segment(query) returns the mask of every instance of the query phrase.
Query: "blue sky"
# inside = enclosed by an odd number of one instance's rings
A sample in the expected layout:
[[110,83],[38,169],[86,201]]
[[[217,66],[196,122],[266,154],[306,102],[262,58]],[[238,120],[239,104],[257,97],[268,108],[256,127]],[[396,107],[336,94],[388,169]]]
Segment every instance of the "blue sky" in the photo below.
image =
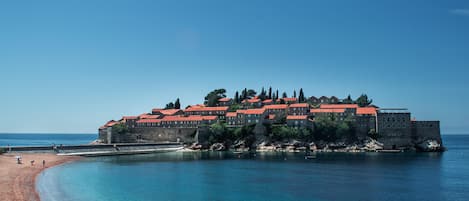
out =
[[469,133],[469,112],[467,108],[469,76],[469,1],[429,1],[425,0],[361,1],[338,0],[318,1],[222,1],[131,1],[112,0],[106,1],[0,1],[0,132],[13,132],[96,133],[98,127],[110,119],[117,119],[123,115],[140,114],[180,97],[183,106],[201,102],[206,94],[214,88],[226,88],[229,96],[243,87],[258,89],[271,86],[289,94],[295,89],[303,88],[307,96],[335,95],[342,98],[349,94],[355,97],[365,92],[381,107],[408,107],[415,118],[423,120],[441,120],[442,133]]

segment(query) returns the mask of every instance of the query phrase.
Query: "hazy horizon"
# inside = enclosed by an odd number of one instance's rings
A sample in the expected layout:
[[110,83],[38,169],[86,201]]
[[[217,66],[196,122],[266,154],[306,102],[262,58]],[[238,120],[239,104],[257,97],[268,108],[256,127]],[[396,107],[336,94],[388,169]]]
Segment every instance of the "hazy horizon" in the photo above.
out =
[[417,120],[441,120],[441,133],[469,133],[469,114],[464,106],[469,97],[467,88],[469,81],[469,2],[457,0],[431,2],[399,0],[393,1],[297,1],[293,2],[256,0],[231,2],[214,0],[165,2],[157,1],[45,1],[0,1],[0,93],[2,97],[0,101],[0,133],[97,133],[98,128],[110,119],[119,119],[123,115],[137,115],[180,98],[183,107],[202,102],[205,95],[215,88],[225,88],[231,98],[236,90],[251,88],[258,91],[263,87],[272,87],[291,96],[293,91],[302,88],[306,96],[336,96],[343,99],[350,94],[354,99],[365,92],[377,106],[407,108]]

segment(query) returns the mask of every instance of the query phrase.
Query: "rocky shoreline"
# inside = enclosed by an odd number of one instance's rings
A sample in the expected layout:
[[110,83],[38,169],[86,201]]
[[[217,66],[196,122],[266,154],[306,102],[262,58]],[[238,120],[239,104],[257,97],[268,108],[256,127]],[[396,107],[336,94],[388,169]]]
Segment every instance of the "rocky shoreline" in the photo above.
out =
[[250,147],[246,146],[244,141],[238,141],[233,144],[224,143],[202,144],[195,143],[185,147],[185,150],[190,150],[195,151],[199,150],[222,151],[227,151],[244,152],[248,151],[265,152],[295,152],[299,153],[304,152],[348,152],[352,153],[363,152],[391,152],[393,153],[415,151],[413,152],[442,152],[446,150],[443,146],[439,144],[434,140],[429,140],[419,143],[414,147],[407,147],[399,149],[384,149],[383,144],[376,140],[370,138],[361,143],[350,143],[348,144],[343,142],[335,143],[329,143],[321,141],[317,142],[305,142],[294,140],[287,142],[274,142],[262,141]]

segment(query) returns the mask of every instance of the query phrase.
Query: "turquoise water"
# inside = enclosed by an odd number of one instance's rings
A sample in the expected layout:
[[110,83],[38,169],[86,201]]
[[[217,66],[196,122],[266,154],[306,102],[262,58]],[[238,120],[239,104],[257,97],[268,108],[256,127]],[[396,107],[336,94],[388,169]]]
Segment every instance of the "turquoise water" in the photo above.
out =
[[68,145],[74,145],[87,144],[96,139],[97,139],[97,134],[12,134],[0,133],[0,146],[48,146],[54,144],[61,145],[59,144]]
[[123,201],[168,200],[221,200],[225,201],[246,200],[286,201],[291,200],[437,200],[468,200],[469,192],[469,136],[444,136],[444,141],[449,150],[444,153],[406,153],[402,154],[366,153],[319,154],[316,160],[305,160],[301,154],[247,154],[239,156],[235,154],[218,152],[188,153],[177,152],[148,155],[93,158],[52,168],[42,173],[38,180],[38,190],[43,201],[60,200],[82,201],[101,200]]

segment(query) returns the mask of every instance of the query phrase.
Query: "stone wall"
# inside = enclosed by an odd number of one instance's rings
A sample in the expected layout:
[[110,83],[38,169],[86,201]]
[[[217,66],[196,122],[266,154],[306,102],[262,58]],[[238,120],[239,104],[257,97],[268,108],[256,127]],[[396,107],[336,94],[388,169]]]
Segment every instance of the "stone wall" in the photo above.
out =
[[192,143],[196,141],[195,137],[198,130],[197,128],[171,128],[149,127],[141,127],[137,128],[133,128],[128,132],[124,134],[120,134],[112,132],[112,130],[109,132],[105,129],[99,131],[99,139],[106,143],[126,143],[149,142],[177,142]]
[[410,113],[404,112],[400,113],[378,113],[378,141],[384,144],[384,149],[403,149],[410,148],[414,147],[412,140],[411,124],[410,117]]
[[441,136],[440,131],[440,122],[438,121],[412,121],[411,125],[412,129],[412,138],[413,142],[417,144],[421,143],[426,140],[435,140],[439,143],[442,144]]

